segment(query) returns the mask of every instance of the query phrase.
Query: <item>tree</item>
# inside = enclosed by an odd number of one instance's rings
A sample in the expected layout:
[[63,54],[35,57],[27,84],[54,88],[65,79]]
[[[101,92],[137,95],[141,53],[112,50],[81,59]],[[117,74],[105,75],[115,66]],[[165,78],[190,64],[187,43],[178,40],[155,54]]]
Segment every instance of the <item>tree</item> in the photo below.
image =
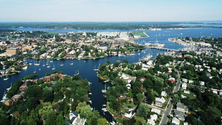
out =
[[78,114],[79,113],[80,113],[82,108],[86,106],[87,105],[86,102],[79,102],[76,108]]
[[107,125],[107,120],[104,118],[99,118],[97,121],[97,125]]
[[141,104],[138,109],[137,112],[139,115],[139,116],[143,117],[147,117],[148,113],[150,110],[147,105],[143,104]]
[[56,120],[56,124],[59,125],[64,125],[64,121],[63,116],[61,113],[57,116]]
[[43,104],[42,108],[37,112],[42,116],[43,116],[44,119],[48,118],[47,117],[46,113],[47,114],[49,112],[53,111],[52,105],[51,102],[47,102],[43,103]]
[[144,96],[142,95],[144,94],[139,93],[135,95],[137,96],[136,97],[134,102],[136,105],[140,105],[142,101]]
[[154,100],[154,96],[150,93],[151,94],[147,94],[147,102],[148,104],[152,104],[152,103]]
[[47,112],[46,116],[47,114],[47,116],[46,120],[44,121],[46,121],[45,124],[46,125],[56,125],[56,117],[57,119],[56,114],[54,111],[49,111],[51,112]]
[[80,112],[80,116],[84,118],[89,119],[93,114],[90,106],[88,105],[87,105],[83,107]]

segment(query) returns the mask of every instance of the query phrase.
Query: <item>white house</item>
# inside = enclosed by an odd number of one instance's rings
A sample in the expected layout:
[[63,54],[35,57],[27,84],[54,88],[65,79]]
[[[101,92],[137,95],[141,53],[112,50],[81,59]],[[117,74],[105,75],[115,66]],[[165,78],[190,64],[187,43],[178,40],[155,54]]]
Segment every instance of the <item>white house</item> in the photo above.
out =
[[180,121],[175,117],[173,117],[172,122],[172,123],[176,125],[180,125]]
[[154,108],[153,109],[152,107],[151,112],[157,113],[159,116],[161,112],[161,110]]
[[162,97],[160,98],[156,97],[155,100],[155,105],[162,107],[162,105],[165,101],[166,100]]
[[69,118],[70,120],[72,125],[85,125],[86,119],[81,119],[80,116],[81,115],[79,115],[75,112],[73,111],[72,113],[71,110],[69,114]]
[[187,88],[187,84],[186,83],[182,83],[182,88],[185,89]]
[[205,82],[204,81],[200,81],[200,85],[203,86],[205,85]]
[[166,97],[167,95],[166,91],[162,91],[161,93],[161,97],[162,96]]

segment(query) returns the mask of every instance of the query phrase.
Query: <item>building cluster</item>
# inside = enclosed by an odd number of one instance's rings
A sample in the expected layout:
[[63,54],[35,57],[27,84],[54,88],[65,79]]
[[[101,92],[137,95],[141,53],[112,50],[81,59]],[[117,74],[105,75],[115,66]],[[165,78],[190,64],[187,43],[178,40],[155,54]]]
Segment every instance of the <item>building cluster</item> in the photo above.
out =
[[[53,80],[57,77],[62,80],[63,80],[65,76],[68,76],[64,74],[60,74],[56,73],[54,74],[49,75],[51,76],[45,76],[41,78],[37,79],[32,80],[34,79],[32,79],[22,80],[22,84],[23,83],[19,88],[20,93],[19,94],[15,94],[15,95],[10,98],[12,99],[8,99],[4,101],[4,104],[8,106],[10,106],[14,104],[15,102],[24,97],[25,92],[28,88],[27,82],[32,82],[36,84],[38,84],[38,80],[42,80],[45,84],[45,82],[49,82]],[[52,83],[53,85],[53,82]]]

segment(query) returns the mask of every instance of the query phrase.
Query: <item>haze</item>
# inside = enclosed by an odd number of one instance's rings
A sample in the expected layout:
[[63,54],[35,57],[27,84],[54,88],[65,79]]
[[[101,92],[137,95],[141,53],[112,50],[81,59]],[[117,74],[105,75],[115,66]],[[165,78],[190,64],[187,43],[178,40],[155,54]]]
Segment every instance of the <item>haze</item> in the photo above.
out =
[[75,0],[40,0],[36,1],[32,0],[0,0],[0,22],[79,22],[83,21],[98,22],[115,22],[148,21],[191,21],[222,20],[222,10],[221,6],[222,2],[221,0],[212,0],[214,1],[206,0],[138,0]]

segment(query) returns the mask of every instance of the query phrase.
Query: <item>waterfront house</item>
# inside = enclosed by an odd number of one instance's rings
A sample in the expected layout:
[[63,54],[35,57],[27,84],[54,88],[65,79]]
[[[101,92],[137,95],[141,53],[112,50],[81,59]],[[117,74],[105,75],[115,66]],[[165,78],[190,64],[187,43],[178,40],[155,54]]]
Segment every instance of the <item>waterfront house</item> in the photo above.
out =
[[71,110],[69,114],[69,118],[70,120],[72,125],[85,125],[86,119],[82,119],[81,120],[80,115],[73,111],[71,113]]
[[13,102],[15,102],[21,98],[22,98],[22,95],[18,94],[15,95],[11,98]]
[[12,106],[14,102],[10,99],[7,100],[3,103],[8,106]]
[[23,84],[19,87],[20,92],[21,91],[26,91],[28,87],[26,83],[25,83]]
[[133,101],[133,98],[129,97],[121,96],[122,97],[118,97],[118,101],[126,100],[127,99],[129,101]]

